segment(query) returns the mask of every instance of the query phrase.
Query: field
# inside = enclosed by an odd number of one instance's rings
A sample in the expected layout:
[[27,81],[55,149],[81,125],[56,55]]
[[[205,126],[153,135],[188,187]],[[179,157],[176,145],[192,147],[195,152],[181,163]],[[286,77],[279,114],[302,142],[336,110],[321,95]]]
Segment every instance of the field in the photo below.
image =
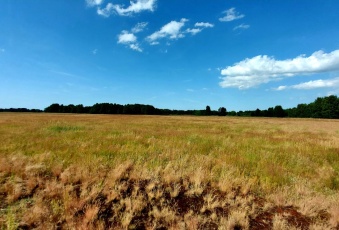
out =
[[130,116],[0,113],[0,229],[194,229],[339,229],[339,120],[216,117],[168,116]]

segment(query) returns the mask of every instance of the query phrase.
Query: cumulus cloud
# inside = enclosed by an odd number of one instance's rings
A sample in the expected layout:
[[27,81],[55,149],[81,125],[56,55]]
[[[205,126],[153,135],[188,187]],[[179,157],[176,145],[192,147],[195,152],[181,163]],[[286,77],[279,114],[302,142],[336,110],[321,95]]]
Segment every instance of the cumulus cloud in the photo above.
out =
[[245,24],[241,24],[233,28],[233,30],[240,30],[238,29],[244,30],[250,28],[250,25]]
[[146,38],[151,44],[157,44],[157,40],[163,38],[167,37],[171,39],[175,39],[182,38],[184,37],[184,33],[181,30],[182,28],[188,20],[184,18],[182,18],[179,22],[177,21],[172,21],[165,25],[158,31],[157,31],[150,35]]
[[128,43],[132,43],[137,41],[137,37],[132,33],[127,32],[129,31],[123,30],[125,31],[122,31],[120,35],[118,37],[118,43],[124,44]]
[[128,45],[128,47],[135,51],[142,52],[142,50],[137,42],[137,38],[134,34],[129,32],[125,30],[121,32],[122,33],[118,35],[118,43],[121,44]]
[[127,16],[133,13],[138,13],[142,11],[154,11],[156,0],[137,0],[135,1],[130,1],[130,6],[126,7],[128,8],[122,8],[124,7],[120,5],[116,5],[115,8],[116,12],[120,15],[125,16]]
[[199,23],[195,23],[195,28],[192,28],[186,29],[186,33],[191,33],[192,35],[196,35],[198,33],[202,32],[202,30],[206,28],[210,28],[214,27],[214,25],[210,23],[204,22],[197,22]]
[[130,49],[140,52],[144,51],[140,48],[139,42],[138,44],[137,39],[137,38],[135,34],[138,33],[142,32],[147,26],[149,24],[146,22],[139,22],[141,23],[137,23],[131,30],[131,32],[124,30],[118,35],[118,43],[121,44],[127,45]]
[[321,51],[314,52],[311,56],[307,57],[305,55],[301,55],[293,59],[281,60],[275,60],[275,58],[264,55],[260,55],[252,58],[248,58],[231,66],[229,66],[221,70],[221,74],[225,77],[221,77],[222,81],[219,83],[221,87],[225,88],[234,87],[241,89],[246,89],[257,86],[264,83],[267,83],[274,80],[279,80],[285,77],[291,77],[297,75],[304,75],[339,70],[339,50],[336,50],[330,53],[325,53]]
[[141,32],[147,27],[148,23],[149,22],[139,22],[141,23],[137,23],[135,27],[133,27],[131,31],[134,33],[138,33]]
[[176,39],[185,37],[184,33],[189,33],[193,35],[197,35],[196,34],[201,32],[204,28],[214,27],[214,25],[210,23],[205,22],[201,22],[195,23],[195,27],[193,28],[189,28],[184,31],[182,31],[182,29],[185,25],[186,22],[188,22],[188,19],[182,18],[179,22],[177,21],[172,21],[169,23],[165,25],[158,31],[152,34],[146,38],[150,43],[152,45],[160,44],[157,41],[158,39],[167,37],[171,39]]
[[97,10],[97,14],[105,17],[108,17],[115,12],[115,10],[114,12],[115,7],[112,3],[108,3],[105,8],[99,8],[98,6]]
[[139,44],[135,43],[134,44],[130,44],[129,47],[133,50],[140,52],[142,52],[142,50],[139,46]]
[[101,5],[103,2],[103,0],[86,0],[87,5],[91,7]]
[[[105,8],[102,8],[98,7],[97,12],[98,14],[103,16],[105,17],[109,17],[110,15],[115,13],[121,16],[129,16],[135,13],[139,13],[143,11],[154,11],[156,0],[135,0],[133,1],[131,0],[129,6],[125,8],[124,7],[123,5],[108,3]],[[101,3],[101,1],[99,0],[89,0],[92,2],[97,1]]]
[[190,29],[190,28],[185,31],[188,33],[192,33],[190,34],[194,35],[201,32],[203,30],[200,28],[196,28]]
[[336,78],[323,80],[324,79],[315,80],[302,83],[290,86],[280,86],[274,90],[282,91],[281,90],[291,89],[308,90],[320,88],[339,88],[339,77]]
[[287,86],[280,86],[276,88],[273,90],[280,91],[284,90],[288,88]]
[[231,8],[227,10],[222,13],[227,14],[223,17],[218,19],[220,20],[218,21],[227,22],[228,22],[243,18],[244,17],[246,16],[243,14],[241,14],[234,9],[236,8]]
[[214,25],[210,23],[200,22],[196,23],[195,22],[195,27],[206,27],[204,28],[212,27],[210,28],[214,27]]

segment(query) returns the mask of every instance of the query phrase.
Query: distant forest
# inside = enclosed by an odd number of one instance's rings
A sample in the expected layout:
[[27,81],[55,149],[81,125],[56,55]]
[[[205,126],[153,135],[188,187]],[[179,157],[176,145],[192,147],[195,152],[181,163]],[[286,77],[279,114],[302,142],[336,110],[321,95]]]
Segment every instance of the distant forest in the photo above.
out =
[[313,102],[309,104],[298,104],[297,107],[287,109],[283,109],[280,105],[263,110],[258,109],[254,110],[240,111],[227,111],[226,107],[221,107],[217,110],[211,110],[210,106],[206,106],[205,110],[180,110],[158,109],[151,105],[135,104],[130,104],[124,105],[108,103],[97,103],[92,106],[74,105],[72,104],[66,105],[54,103],[44,109],[44,111],[36,109],[16,108],[4,109],[0,109],[0,112],[35,112],[58,113],[106,114],[119,114],[142,115],[185,115],[208,116],[227,116],[266,117],[285,117],[308,118],[322,118],[339,119],[339,98],[333,95],[326,97],[319,97]]

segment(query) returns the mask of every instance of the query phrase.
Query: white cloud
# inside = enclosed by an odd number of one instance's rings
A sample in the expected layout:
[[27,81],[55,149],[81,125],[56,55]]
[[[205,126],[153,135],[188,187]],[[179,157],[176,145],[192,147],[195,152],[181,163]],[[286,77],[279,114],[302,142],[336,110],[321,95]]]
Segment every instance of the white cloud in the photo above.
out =
[[288,88],[287,86],[280,86],[274,89],[275,90],[280,91],[284,90]]
[[113,4],[112,3],[108,3],[105,8],[102,9],[98,7],[97,10],[97,14],[105,17],[108,17],[115,12],[114,10],[115,8]]
[[96,55],[98,51],[98,49],[94,49],[92,52],[93,55]]
[[321,51],[314,52],[311,56],[307,57],[305,55],[301,55],[293,59],[281,60],[276,60],[272,57],[269,57],[265,55],[261,55],[248,59],[248,58],[232,66],[229,66],[221,70],[221,74],[225,77],[221,77],[222,81],[219,83],[221,87],[225,88],[234,87],[241,89],[245,89],[257,86],[264,83],[267,83],[274,80],[279,80],[285,77],[291,77],[297,75],[301,75],[312,74],[337,70],[339,70],[339,50],[336,50],[330,53],[325,53]]
[[294,85],[290,86],[280,86],[274,90],[283,90],[291,88],[294,89],[304,90],[308,90],[320,88],[339,88],[339,77],[331,79],[323,80],[322,79],[310,81]]
[[123,6],[119,5],[115,5],[115,9],[118,14],[122,16],[127,16],[132,14],[133,13],[138,13],[142,11],[154,11],[156,0],[137,0],[135,1],[130,1],[130,6],[126,7],[128,8],[123,8]]
[[169,23],[163,26],[160,30],[155,32],[145,39],[149,41],[151,45],[156,45],[160,43],[156,40],[163,38],[176,39],[185,37],[184,33],[189,33],[193,35],[197,35],[196,34],[201,32],[203,29],[208,28],[214,27],[214,25],[210,23],[205,22],[201,22],[195,23],[195,27],[193,28],[189,28],[182,32],[182,28],[186,25],[184,24],[189,21],[187,20],[189,19],[183,18],[179,21],[172,21]]
[[103,3],[103,0],[86,0],[87,5],[91,7],[95,6],[100,5]]
[[227,10],[223,12],[223,13],[227,14],[223,17],[218,19],[220,20],[218,21],[227,22],[228,22],[243,18],[244,17],[246,16],[243,14],[238,13],[235,9],[236,8],[231,8]]
[[142,52],[142,50],[137,42],[137,38],[134,34],[129,32],[125,30],[121,32],[122,33],[118,35],[118,43],[121,44],[128,45],[129,48],[136,51],[141,52]]
[[[133,14],[134,13],[139,13],[143,11],[154,11],[156,0],[130,0],[130,5],[126,8],[123,7],[123,5],[108,3],[105,8],[101,9],[103,8],[98,7],[97,12],[100,15],[105,17],[109,17],[110,15],[115,13],[121,16],[129,16]],[[100,0],[89,0],[92,2],[103,2]]]
[[129,47],[133,50],[140,52],[142,52],[142,50],[139,46],[139,44],[135,43],[134,44],[130,44],[130,46]]
[[206,28],[210,28],[214,27],[214,25],[210,23],[200,22],[196,23],[195,24],[195,28],[188,28],[186,31],[186,33],[191,33],[192,35],[196,35],[198,33],[202,32],[202,30]]
[[194,35],[201,32],[203,30],[200,28],[195,28],[191,29],[187,29],[186,32],[188,33],[192,33],[190,34]]
[[233,30],[237,30],[242,29],[242,30],[250,28],[250,25],[245,24],[241,24],[233,28]]
[[147,27],[148,23],[149,22],[140,22],[139,24],[138,22],[134,28],[133,27],[131,31],[134,33],[138,33],[141,32]]
[[199,23],[195,23],[195,27],[203,27],[207,28],[210,27],[210,28],[214,27],[214,25],[210,23],[198,22]]
[[146,27],[149,24],[146,22],[140,22],[142,23],[137,23],[131,30],[131,32],[124,30],[118,35],[118,43],[121,44],[128,45],[129,48],[136,51],[141,52],[143,51],[137,41],[137,38],[134,33],[138,33],[143,31]]
[[328,88],[339,87],[339,78],[333,78],[335,79],[321,80],[323,79],[311,81],[295,85],[292,86],[292,88],[297,89],[307,89],[324,88]]
[[132,33],[127,32],[129,31],[123,30],[125,31],[122,31],[120,35],[118,37],[118,43],[124,44],[136,42],[137,41],[137,37]]
[[171,39],[174,39],[183,38],[184,36],[183,32],[181,32],[182,27],[183,27],[188,20],[184,18],[182,18],[179,22],[177,21],[172,21],[165,25],[158,31],[157,31],[146,38],[151,44],[156,44],[153,42],[155,42],[159,39],[163,38],[168,37]]

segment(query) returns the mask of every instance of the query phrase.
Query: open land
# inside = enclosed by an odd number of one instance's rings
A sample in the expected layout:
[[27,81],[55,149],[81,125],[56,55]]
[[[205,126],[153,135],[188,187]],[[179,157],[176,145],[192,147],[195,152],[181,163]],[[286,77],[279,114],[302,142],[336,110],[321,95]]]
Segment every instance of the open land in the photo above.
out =
[[170,116],[140,116],[0,113],[0,229],[211,229],[339,229],[339,120],[216,117]]

